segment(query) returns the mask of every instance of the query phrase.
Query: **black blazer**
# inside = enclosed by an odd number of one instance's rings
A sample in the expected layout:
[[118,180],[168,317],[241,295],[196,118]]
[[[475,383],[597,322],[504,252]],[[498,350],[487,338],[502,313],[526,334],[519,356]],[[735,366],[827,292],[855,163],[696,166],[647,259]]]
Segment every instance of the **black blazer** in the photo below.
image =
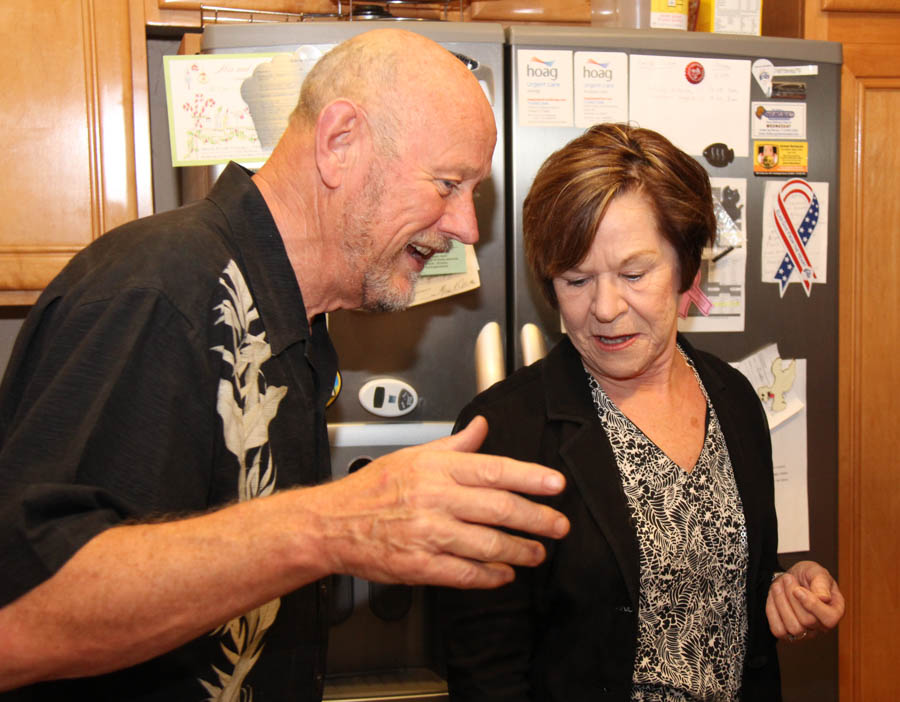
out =
[[[562,702],[629,700],[638,628],[639,548],[611,447],[594,408],[580,356],[566,338],[541,361],[520,370],[475,398],[460,414],[458,428],[480,413],[487,418],[490,430],[481,451],[549,465],[565,474],[568,484],[564,494],[543,500],[565,513],[572,523],[571,533],[559,542],[546,540],[547,560],[536,568],[519,568],[515,582],[494,591],[439,590],[438,603],[452,700],[552,700]],[[695,364],[720,421],[730,455],[745,514],[749,548],[747,587],[749,638],[742,683],[743,702],[781,700],[775,641],[769,630],[764,609],[771,578],[776,566],[777,538],[770,436],[762,407],[750,383],[737,370],[679,338],[679,343]]]

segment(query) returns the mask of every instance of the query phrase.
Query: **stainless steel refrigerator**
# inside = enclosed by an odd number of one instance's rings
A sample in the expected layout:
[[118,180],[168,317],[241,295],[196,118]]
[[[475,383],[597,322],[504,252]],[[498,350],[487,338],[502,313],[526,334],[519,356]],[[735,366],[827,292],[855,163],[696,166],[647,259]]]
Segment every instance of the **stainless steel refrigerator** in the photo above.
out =
[[[782,555],[784,565],[809,556],[837,573],[838,176],[841,46],[837,43],[671,31],[515,26],[507,30],[508,120],[507,124],[508,208],[510,225],[508,343],[510,368],[523,364],[522,327],[548,347],[563,336],[558,315],[543,301],[526,268],[522,247],[521,219],[523,202],[537,170],[546,157],[597,121],[627,121],[660,131],[702,163],[716,183],[717,211],[731,227],[735,248],[718,243],[702,266],[702,290],[718,307],[705,319],[692,304],[684,327],[710,330],[686,332],[691,343],[734,363],[775,342],[783,359],[806,359],[806,445],[795,447],[805,454],[808,468],[808,504],[809,524],[809,551]],[[816,242],[820,256],[816,282],[807,289],[794,281],[782,287],[769,268],[785,253],[771,247],[773,193],[791,193],[791,182],[816,184],[821,210]],[[801,645],[780,650],[786,700],[837,700],[837,635],[833,634]],[[715,276],[726,261],[738,270],[727,284]],[[779,165],[762,157],[767,144],[782,152]]]
[[[538,357],[562,336],[559,318],[541,299],[525,268],[521,248],[521,208],[532,179],[544,159],[595,121],[634,121],[666,133],[697,158],[718,181],[717,206],[744,237],[721,261],[740,261],[745,278],[740,286],[716,282],[720,317],[713,331],[688,331],[691,342],[734,362],[774,342],[784,358],[806,359],[808,442],[803,448],[809,469],[809,551],[783,555],[785,565],[808,555],[837,571],[837,388],[838,132],[841,49],[834,43],[655,30],[606,30],[576,27],[501,26],[473,23],[413,21],[395,25],[433,37],[459,56],[477,76],[494,108],[499,134],[490,179],[480,187],[476,203],[481,239],[475,247],[481,287],[396,314],[332,313],[329,327],[340,356],[341,391],[328,413],[334,477],[339,477],[386,452],[448,434],[458,411],[486,382]],[[339,576],[333,583],[328,699],[443,699],[446,695],[426,591],[417,588],[387,587]],[[769,229],[766,192],[795,178],[827,186],[828,202],[821,207],[828,256],[808,294],[796,282],[783,287],[762,275],[765,264],[762,240]],[[251,53],[308,49],[307,57],[377,25],[370,22],[312,22],[275,25],[209,25],[204,32],[204,53]],[[837,638],[834,634],[781,651],[785,700],[837,700]],[[799,164],[767,172],[756,148],[772,141]],[[744,107],[716,110],[722,98],[708,91],[696,97],[680,89],[684,78],[703,88],[715,83]],[[704,260],[703,289],[713,296],[714,261]],[[795,120],[779,132],[778,119],[792,112]],[[754,118],[768,123],[756,137]],[[703,107],[684,123],[692,103]],[[695,305],[688,313],[701,329]]]
[[[504,34],[500,25],[447,22],[408,21],[390,25],[426,35],[457,55],[479,81],[492,105],[499,130],[490,177],[479,186],[475,199],[480,238],[474,249],[480,281],[478,288],[418,305],[400,313],[335,312],[329,315],[329,331],[339,355],[340,391],[328,411],[333,476],[339,478],[387,452],[450,434],[457,412],[477,392],[476,344],[486,359],[482,367],[499,378],[503,372],[502,348],[507,306],[504,170],[505,145]],[[439,674],[434,630],[424,588],[378,585],[346,576],[333,577],[326,699],[446,699],[446,685]],[[320,55],[342,40],[387,23],[358,21],[207,26],[203,36],[204,53],[300,52],[305,57]]]

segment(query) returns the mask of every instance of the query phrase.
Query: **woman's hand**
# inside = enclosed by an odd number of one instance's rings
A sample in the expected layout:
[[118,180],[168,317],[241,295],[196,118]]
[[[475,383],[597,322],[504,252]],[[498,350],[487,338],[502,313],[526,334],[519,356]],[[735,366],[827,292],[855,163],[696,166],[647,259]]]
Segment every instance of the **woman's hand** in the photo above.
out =
[[835,627],[844,615],[845,601],[836,581],[824,567],[812,561],[800,561],[784,573],[775,578],[770,586],[766,606],[766,612],[772,634],[781,640],[796,641],[829,631]]

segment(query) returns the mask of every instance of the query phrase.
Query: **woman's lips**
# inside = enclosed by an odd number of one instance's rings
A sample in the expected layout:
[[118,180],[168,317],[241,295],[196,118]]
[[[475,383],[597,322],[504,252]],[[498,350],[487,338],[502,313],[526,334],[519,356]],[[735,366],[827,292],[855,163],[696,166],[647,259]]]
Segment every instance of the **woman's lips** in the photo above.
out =
[[637,334],[630,334],[626,335],[607,336],[603,335],[594,335],[594,337],[601,348],[612,351],[624,349],[636,338]]

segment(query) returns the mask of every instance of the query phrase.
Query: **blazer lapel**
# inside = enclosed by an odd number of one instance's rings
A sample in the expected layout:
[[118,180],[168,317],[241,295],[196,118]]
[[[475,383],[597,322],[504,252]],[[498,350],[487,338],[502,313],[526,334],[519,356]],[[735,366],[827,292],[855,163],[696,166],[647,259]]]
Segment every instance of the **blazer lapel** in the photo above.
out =
[[616,557],[634,607],[637,612],[639,600],[639,550],[629,510],[614,456],[593,404],[581,359],[567,338],[551,351],[544,368],[544,382],[549,420],[565,423],[561,429],[560,454],[568,469],[577,490]]

